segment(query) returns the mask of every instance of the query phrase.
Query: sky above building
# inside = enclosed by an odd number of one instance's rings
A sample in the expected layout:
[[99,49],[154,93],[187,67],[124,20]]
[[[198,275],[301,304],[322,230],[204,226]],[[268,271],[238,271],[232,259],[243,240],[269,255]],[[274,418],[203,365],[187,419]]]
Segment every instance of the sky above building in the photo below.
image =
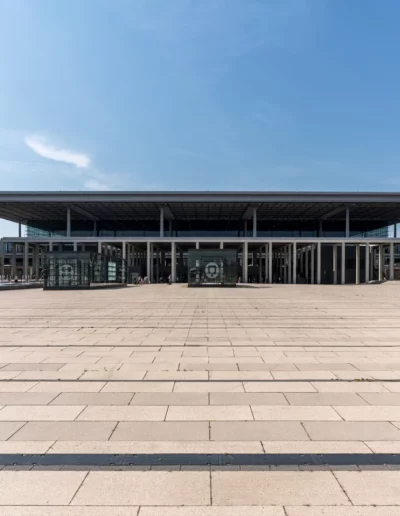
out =
[[[307,190],[399,190],[400,69],[398,65],[400,2],[396,0],[245,0],[12,0],[0,0],[0,177],[2,190]],[[0,236],[16,229],[0,221]]]

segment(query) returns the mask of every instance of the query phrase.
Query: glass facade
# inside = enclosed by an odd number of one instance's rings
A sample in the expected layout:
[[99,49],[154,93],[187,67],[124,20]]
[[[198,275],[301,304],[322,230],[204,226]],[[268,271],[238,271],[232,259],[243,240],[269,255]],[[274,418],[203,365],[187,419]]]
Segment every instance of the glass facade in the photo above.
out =
[[126,261],[120,258],[85,252],[50,252],[45,254],[44,267],[42,272],[44,280],[44,289],[76,289],[89,288],[96,285],[119,284],[126,283]]
[[211,285],[226,286],[235,286],[237,281],[238,273],[238,261],[236,251],[232,250],[188,250],[188,286],[207,286]]

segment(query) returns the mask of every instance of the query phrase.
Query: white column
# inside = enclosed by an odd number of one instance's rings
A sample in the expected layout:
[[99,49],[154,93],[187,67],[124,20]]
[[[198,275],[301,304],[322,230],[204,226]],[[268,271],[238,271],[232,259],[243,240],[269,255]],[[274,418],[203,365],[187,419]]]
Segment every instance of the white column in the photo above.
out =
[[29,246],[28,242],[25,242],[24,247],[24,256],[23,263],[24,271],[23,273],[26,280],[28,279],[28,269],[29,251]]
[[243,283],[247,283],[248,281],[248,243],[246,242],[244,242],[243,247],[243,277],[242,279]]
[[220,242],[220,248],[221,250],[224,249],[224,243],[222,242]]
[[309,275],[309,247],[307,246],[305,250],[305,275],[307,283],[308,283]]
[[349,208],[346,208],[346,235],[345,233],[346,238],[349,238],[350,234],[350,212]]
[[284,247],[283,250],[283,283],[287,284],[287,247]]
[[293,284],[296,284],[297,282],[297,244],[295,241],[293,244]]
[[253,237],[257,237],[257,208],[254,208],[253,211]]
[[273,253],[272,242],[269,242],[268,247],[268,280],[270,284],[272,283],[273,279]]
[[5,257],[5,242],[3,242],[0,238],[0,280],[4,279],[5,271],[4,263]]
[[292,282],[292,247],[290,243],[288,246],[287,264],[288,270],[288,283],[291,284]]
[[370,246],[368,242],[365,246],[365,283],[368,284],[370,279]]
[[164,208],[162,207],[160,207],[160,237],[164,237]]
[[78,249],[78,244],[77,242],[73,242],[73,251],[77,251]]
[[379,244],[379,255],[378,259],[379,277],[379,281],[381,281],[383,280],[383,276],[384,260],[383,245],[381,244]]
[[318,242],[317,245],[317,284],[320,285],[321,283],[321,242]]
[[346,246],[345,242],[342,242],[341,247],[341,283],[342,285],[346,283]]
[[16,265],[16,248],[17,244],[14,242],[13,241],[12,248],[12,258],[11,279],[13,280],[17,274]]
[[49,243],[49,252],[53,252],[53,243],[51,240]]
[[98,243],[98,254],[102,254],[102,243],[100,240]]
[[127,280],[127,276],[126,257],[126,242],[122,242],[122,281],[124,284]]
[[392,282],[394,279],[394,244],[392,241],[390,244],[390,271],[389,278]]
[[39,246],[40,245],[36,244],[35,249],[35,279],[38,280],[39,278]]
[[172,283],[176,283],[176,246],[175,242],[172,242],[171,245],[171,279]]
[[260,248],[259,251],[259,283],[262,283],[262,248]]
[[336,285],[337,285],[337,246],[335,243],[333,246],[333,284]]
[[147,254],[146,259],[147,257],[146,270],[146,275],[150,282],[151,278],[151,243],[149,242],[147,242]]
[[71,212],[70,208],[67,208],[67,232],[66,236],[69,237],[71,236]]
[[301,248],[300,251],[300,270],[301,274],[304,274],[304,248]]
[[195,246],[196,244],[196,249],[199,249],[200,248],[200,244],[201,243],[197,242],[196,242]]
[[360,244],[356,244],[356,284],[359,284],[360,282]]
[[310,249],[311,255],[311,284],[314,284],[315,282],[315,244],[311,244],[311,251]]

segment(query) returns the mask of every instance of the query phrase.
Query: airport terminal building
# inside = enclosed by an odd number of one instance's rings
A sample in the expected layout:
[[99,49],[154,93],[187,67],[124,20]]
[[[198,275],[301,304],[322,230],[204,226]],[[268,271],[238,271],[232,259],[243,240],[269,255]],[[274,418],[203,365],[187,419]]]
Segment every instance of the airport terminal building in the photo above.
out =
[[100,255],[110,262],[120,260],[122,264],[119,274],[121,282],[130,282],[134,275],[147,276],[150,282],[187,282],[189,251],[196,249],[210,255],[211,251],[231,250],[236,253],[238,281],[245,283],[289,283],[332,284],[363,283],[397,278],[397,248],[400,242],[395,230],[390,236],[388,228],[400,222],[400,193],[234,192],[0,192],[0,217],[27,227],[27,232],[16,237],[3,237],[0,242],[0,277],[40,278],[50,253],[86,253]]

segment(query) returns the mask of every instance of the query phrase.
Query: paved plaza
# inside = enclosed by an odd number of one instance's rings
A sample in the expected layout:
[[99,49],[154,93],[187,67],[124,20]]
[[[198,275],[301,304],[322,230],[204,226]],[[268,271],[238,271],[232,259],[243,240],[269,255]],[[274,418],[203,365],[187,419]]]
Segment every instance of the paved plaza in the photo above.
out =
[[242,286],[235,289],[202,288],[190,289],[185,285],[156,285],[92,291],[5,291],[0,293],[0,516],[400,516],[400,381],[400,284],[392,282],[379,285],[342,286],[276,285]]

